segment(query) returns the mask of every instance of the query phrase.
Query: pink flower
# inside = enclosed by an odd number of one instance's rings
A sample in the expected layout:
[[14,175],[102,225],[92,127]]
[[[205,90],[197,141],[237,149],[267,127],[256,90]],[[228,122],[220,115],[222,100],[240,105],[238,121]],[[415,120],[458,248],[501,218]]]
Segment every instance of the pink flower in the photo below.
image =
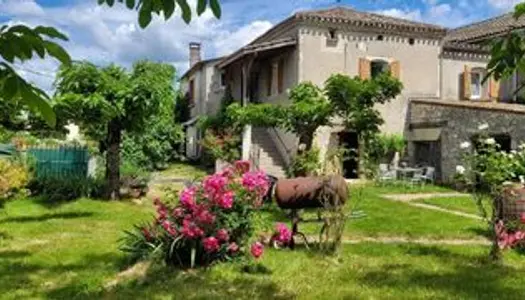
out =
[[214,237],[210,237],[203,239],[202,243],[204,248],[207,253],[211,253],[216,252],[219,248],[219,241]]
[[520,222],[523,224],[525,224],[525,212],[522,212],[520,215]]
[[234,242],[233,242],[229,244],[227,250],[232,253],[237,253],[235,252],[239,251],[239,246]]
[[223,191],[225,187],[228,182],[228,179],[220,174],[213,174],[215,175],[208,176],[204,179],[203,183],[203,187],[207,197],[211,200],[213,200]]
[[218,204],[221,208],[226,209],[231,209],[233,205],[234,193],[233,191],[227,191],[221,195],[218,201]]
[[216,218],[210,211],[204,209],[199,212],[198,212],[196,217],[199,223],[203,224],[210,225],[214,223]]
[[264,246],[259,242],[256,242],[252,244],[251,249],[251,253],[253,257],[257,259],[261,257],[263,254],[264,250]]
[[250,162],[248,161],[239,160],[234,163],[236,171],[241,174],[243,174],[249,171],[250,169]]
[[204,233],[202,229],[192,222],[188,220],[183,220],[183,228],[181,232],[184,237],[190,239],[201,237]]
[[161,204],[157,206],[157,214],[158,214],[157,219],[160,223],[161,222],[167,218],[167,213],[168,215],[167,208],[162,204]]
[[182,207],[178,207],[174,209],[172,213],[173,216],[178,219],[183,218],[185,213],[183,208]]
[[162,222],[162,226],[169,234],[173,236],[177,235],[177,232],[175,228],[173,227],[171,222],[167,220],[166,220]]
[[229,167],[225,167],[221,173],[219,174],[223,177],[229,178],[233,178],[235,171],[230,165]]
[[242,185],[249,191],[256,192],[258,196],[265,196],[269,189],[269,183],[267,177],[265,173],[261,171],[251,172],[245,173],[242,177]]
[[229,235],[227,230],[225,229],[221,229],[219,230],[218,230],[216,235],[219,240],[225,242],[229,240]]
[[284,244],[288,244],[292,238],[292,233],[284,223],[277,223],[276,227],[277,233],[277,241],[282,243]]
[[525,232],[523,231],[516,231],[518,232],[514,232],[516,233],[514,234],[517,241],[520,241],[525,239]]
[[180,202],[184,207],[189,208],[193,208],[195,204],[196,192],[196,187],[187,187],[181,192],[180,197]]

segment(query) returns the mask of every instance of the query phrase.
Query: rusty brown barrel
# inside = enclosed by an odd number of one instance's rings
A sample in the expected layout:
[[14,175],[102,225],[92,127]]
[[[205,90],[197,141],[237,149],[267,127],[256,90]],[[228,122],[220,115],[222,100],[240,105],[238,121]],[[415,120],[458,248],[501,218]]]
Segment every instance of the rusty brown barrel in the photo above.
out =
[[289,179],[279,179],[275,188],[275,196],[278,206],[283,209],[321,208],[325,206],[325,201],[330,201],[330,205],[344,205],[348,196],[348,190],[346,182],[342,176],[338,175],[331,175],[323,177],[301,177]]

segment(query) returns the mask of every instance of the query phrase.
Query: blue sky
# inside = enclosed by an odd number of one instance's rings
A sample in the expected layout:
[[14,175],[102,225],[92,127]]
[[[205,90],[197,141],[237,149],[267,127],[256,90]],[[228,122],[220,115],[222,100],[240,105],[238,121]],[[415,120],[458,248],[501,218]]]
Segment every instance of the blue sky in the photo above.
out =
[[[203,56],[207,58],[230,53],[247,43],[296,11],[342,5],[351,7],[355,9],[380,13],[403,18],[437,24],[448,27],[455,27],[498,15],[510,11],[519,0],[352,0],[302,0],[222,0],[223,17],[217,21],[209,11],[192,21],[190,25],[185,24],[176,16],[167,22],[157,18],[145,31],[138,27],[136,12],[126,10],[122,5],[111,9],[97,6],[95,0],[0,0],[0,22],[9,24],[18,23],[55,26],[69,36],[70,40],[64,45],[74,59],[86,59],[101,65],[113,62],[127,66],[139,59],[150,59],[173,64],[181,75],[188,68],[188,43],[192,41],[202,42]],[[16,66],[23,76],[48,91],[52,91],[52,84],[57,65],[53,59],[32,61]],[[196,0],[188,0],[193,4]]]

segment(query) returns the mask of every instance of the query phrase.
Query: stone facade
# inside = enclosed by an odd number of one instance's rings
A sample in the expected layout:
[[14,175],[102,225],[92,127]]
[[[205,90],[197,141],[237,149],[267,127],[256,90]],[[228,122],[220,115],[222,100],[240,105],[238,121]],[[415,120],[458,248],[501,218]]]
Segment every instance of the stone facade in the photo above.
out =
[[[473,137],[481,132],[478,128],[480,124],[486,123],[490,126],[484,133],[494,136],[504,135],[510,137],[511,149],[516,149],[521,143],[525,142],[525,107],[515,105],[499,103],[481,103],[435,100],[411,100],[409,111],[409,124],[406,130],[406,135],[410,137],[410,132],[422,128],[434,128],[441,131],[439,139],[434,142],[437,147],[437,151],[428,155],[433,156],[440,156],[439,162],[436,166],[438,172],[437,177],[438,181],[450,182],[455,174],[456,166],[462,164],[461,155],[464,150],[460,148],[460,144],[465,141],[472,142]],[[409,151],[413,160],[412,163],[416,164],[417,141],[409,141]]]

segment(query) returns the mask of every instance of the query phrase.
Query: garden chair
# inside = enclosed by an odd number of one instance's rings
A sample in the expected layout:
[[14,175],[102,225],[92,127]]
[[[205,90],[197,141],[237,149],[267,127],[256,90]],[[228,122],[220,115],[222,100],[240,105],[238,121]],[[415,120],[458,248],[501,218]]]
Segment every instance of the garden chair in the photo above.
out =
[[411,179],[411,183],[412,185],[417,184],[424,184],[428,182],[433,184],[435,180],[435,168],[433,167],[426,167],[424,173],[423,171],[415,173],[413,178]]
[[394,170],[389,170],[387,164],[380,164],[379,167],[379,174],[378,178],[380,183],[383,183],[392,182],[396,180],[396,171]]

